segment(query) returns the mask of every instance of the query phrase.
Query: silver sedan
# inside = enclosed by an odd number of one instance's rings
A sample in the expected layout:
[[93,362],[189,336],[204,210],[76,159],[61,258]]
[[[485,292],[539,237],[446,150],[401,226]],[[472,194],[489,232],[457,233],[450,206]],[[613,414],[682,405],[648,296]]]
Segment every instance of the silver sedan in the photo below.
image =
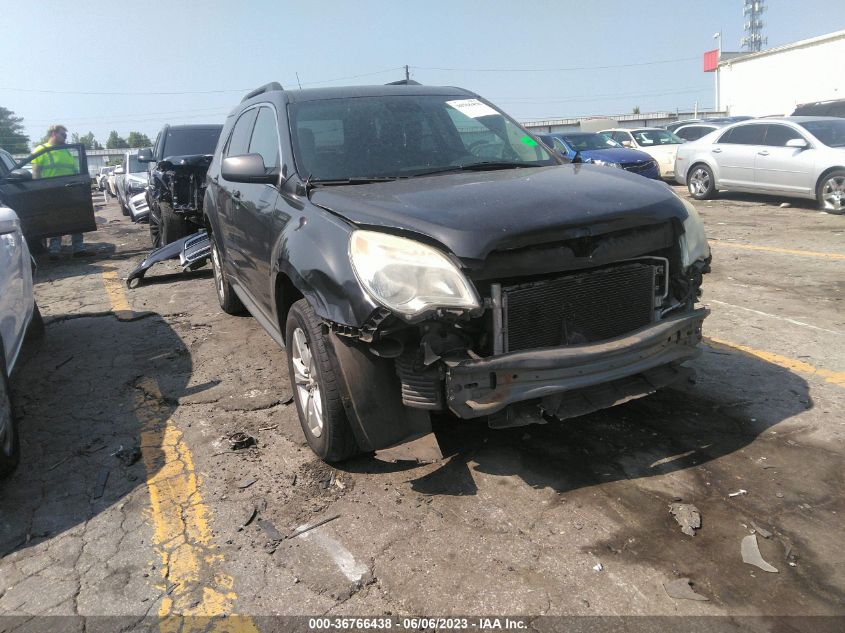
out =
[[709,199],[721,190],[776,194],[817,200],[821,209],[836,214],[845,213],[845,119],[828,117],[785,117],[745,121],[715,131],[696,141],[678,147],[675,165],[675,181],[686,185],[695,199]]

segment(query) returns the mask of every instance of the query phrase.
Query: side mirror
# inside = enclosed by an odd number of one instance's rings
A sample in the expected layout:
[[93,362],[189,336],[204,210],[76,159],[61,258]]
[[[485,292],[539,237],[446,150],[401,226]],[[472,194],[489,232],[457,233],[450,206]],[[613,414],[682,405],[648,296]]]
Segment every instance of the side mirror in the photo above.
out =
[[261,154],[247,154],[245,155],[235,156],[229,157],[224,159],[221,166],[221,174],[224,180],[235,182],[263,184],[276,184],[279,176],[278,171],[275,169],[268,173]]
[[791,139],[786,142],[786,147],[805,149],[809,147],[809,143],[805,139],[801,138],[797,138],[795,139]]
[[31,172],[25,169],[16,169],[9,172],[5,179],[6,180],[11,182],[15,182],[26,181],[32,180],[33,177]]
[[121,166],[119,166],[115,168],[114,173],[116,175],[123,175],[125,172],[124,168]]
[[138,162],[142,163],[146,163],[153,162],[152,150],[148,148],[142,149],[138,151],[137,158]]

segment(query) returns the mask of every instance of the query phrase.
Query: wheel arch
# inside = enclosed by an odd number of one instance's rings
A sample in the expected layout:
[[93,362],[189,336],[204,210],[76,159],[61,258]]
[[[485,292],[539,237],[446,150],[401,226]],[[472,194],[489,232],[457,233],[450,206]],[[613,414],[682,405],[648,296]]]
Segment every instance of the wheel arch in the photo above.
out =
[[824,179],[829,175],[835,171],[845,171],[845,165],[836,166],[830,167],[823,171],[819,176],[815,183],[813,193],[814,193],[814,197],[818,202],[819,194],[819,188]]
[[283,272],[279,272],[276,277],[274,288],[274,299],[278,324],[283,339],[286,339],[286,322],[291,306],[298,300],[306,296],[296,286],[288,275]]

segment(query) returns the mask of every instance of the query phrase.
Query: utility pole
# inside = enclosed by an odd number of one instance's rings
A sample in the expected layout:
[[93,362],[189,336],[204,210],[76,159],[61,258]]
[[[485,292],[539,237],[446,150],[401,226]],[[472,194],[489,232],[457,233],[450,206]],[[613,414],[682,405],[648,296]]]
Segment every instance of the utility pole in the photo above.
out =
[[405,65],[405,79],[407,83],[410,80],[409,65]]
[[713,37],[717,40],[718,44],[717,63],[715,71],[715,104],[714,111],[720,111],[720,102],[719,67],[719,63],[721,58],[722,46],[722,34],[721,31],[714,34]]

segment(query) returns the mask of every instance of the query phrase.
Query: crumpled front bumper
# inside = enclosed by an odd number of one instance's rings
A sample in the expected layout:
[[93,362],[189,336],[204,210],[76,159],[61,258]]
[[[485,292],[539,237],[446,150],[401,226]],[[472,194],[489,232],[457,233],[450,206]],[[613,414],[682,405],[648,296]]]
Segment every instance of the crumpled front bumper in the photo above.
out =
[[459,417],[467,419],[495,414],[511,404],[604,384],[670,364],[688,360],[698,355],[703,321],[710,311],[705,308],[672,316],[622,337],[599,343],[515,352],[477,360],[464,360],[450,368],[446,380],[446,390],[449,409]]

